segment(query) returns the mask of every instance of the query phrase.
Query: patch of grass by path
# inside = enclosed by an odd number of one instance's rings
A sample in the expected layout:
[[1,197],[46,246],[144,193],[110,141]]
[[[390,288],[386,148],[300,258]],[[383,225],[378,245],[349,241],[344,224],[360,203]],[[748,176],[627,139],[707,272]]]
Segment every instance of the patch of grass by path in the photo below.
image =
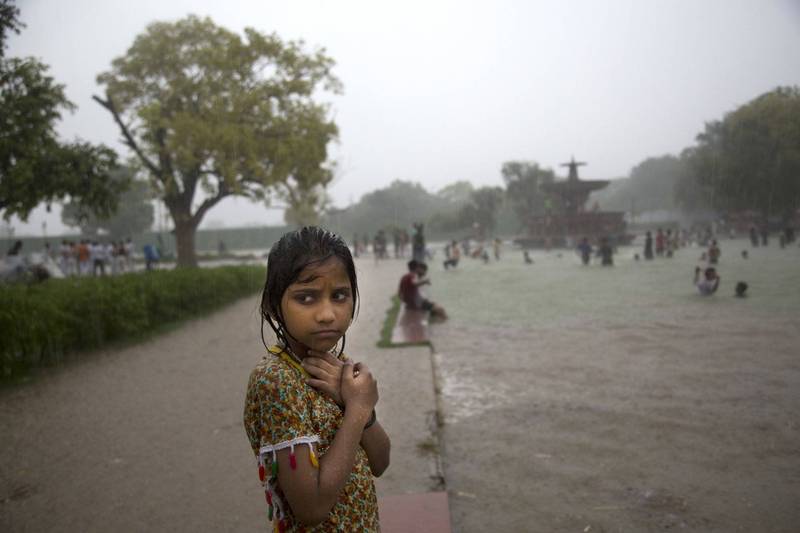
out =
[[376,344],[379,348],[394,348],[414,346],[431,346],[430,340],[415,342],[392,343],[392,334],[400,312],[401,304],[399,297],[393,294],[380,334],[380,338]]

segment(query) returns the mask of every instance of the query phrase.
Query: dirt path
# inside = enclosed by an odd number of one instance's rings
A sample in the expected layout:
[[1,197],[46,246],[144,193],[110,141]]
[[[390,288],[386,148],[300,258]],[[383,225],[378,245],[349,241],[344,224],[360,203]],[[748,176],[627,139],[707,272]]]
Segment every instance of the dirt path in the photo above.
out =
[[[265,531],[265,507],[242,424],[243,395],[250,370],[263,352],[258,330],[258,299],[252,296],[209,316],[188,323],[178,330],[133,347],[93,354],[85,360],[46,372],[31,384],[0,392],[0,531]],[[377,266],[367,260],[358,263],[362,301],[360,314],[348,337],[348,355],[367,362],[379,378],[381,397],[377,412],[393,439],[393,464],[378,484],[379,494],[422,492],[435,487],[434,457],[423,453],[432,436],[428,424],[434,404],[430,359],[427,349],[377,350],[375,344],[389,299],[403,270],[399,260]]]

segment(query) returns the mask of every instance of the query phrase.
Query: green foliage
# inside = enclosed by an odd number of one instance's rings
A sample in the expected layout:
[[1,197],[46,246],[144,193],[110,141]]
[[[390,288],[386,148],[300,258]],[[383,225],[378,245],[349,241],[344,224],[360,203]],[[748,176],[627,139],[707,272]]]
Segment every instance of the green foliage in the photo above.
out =
[[680,173],[674,185],[674,203],[682,210],[689,213],[709,210],[715,206],[715,189],[709,181],[705,183],[697,179],[698,165],[704,166],[709,160],[701,163],[701,159],[705,159],[707,152],[702,155],[693,146],[682,151],[680,158]]
[[597,202],[600,208],[604,210],[641,212],[659,210],[672,210],[678,207],[676,199],[676,188],[680,180],[686,173],[685,161],[681,158],[671,155],[647,158],[632,169],[628,178],[612,180],[607,188],[594,192],[590,197],[589,203]]
[[97,235],[102,231],[108,233],[111,239],[120,239],[135,235],[140,235],[152,227],[154,220],[154,208],[151,202],[152,192],[147,181],[131,181],[133,172],[130,168],[121,167],[111,174],[121,181],[130,181],[129,189],[121,196],[118,208],[110,217],[100,217],[85,210],[78,202],[70,202],[64,205],[61,216],[64,224],[68,226],[79,227],[83,235],[93,237]]
[[411,229],[413,222],[427,222],[436,213],[457,211],[457,206],[444,199],[425,190],[420,184],[395,179],[389,186],[364,195],[358,203],[344,210],[330,211],[323,222],[336,231],[348,237],[354,233],[366,232],[373,234],[379,229],[387,229],[395,227]]
[[167,324],[214,310],[241,297],[256,293],[263,284],[265,269],[253,265],[204,269],[161,270],[110,277],[54,279],[35,285],[0,285],[0,328],[4,333],[0,339],[0,379],[11,378],[35,366],[59,361],[65,354],[98,348],[110,342],[138,338]]
[[[33,58],[6,58],[0,55],[0,174],[0,210],[7,221],[14,214],[25,220],[33,209],[42,202],[50,203],[68,197],[88,211],[106,216],[116,207],[117,195],[124,184],[112,179],[108,174],[116,165],[116,153],[102,145],[95,146],[84,142],[61,143],[56,137],[55,126],[64,110],[71,111],[75,107],[65,96],[64,87],[47,74],[48,67]],[[8,31],[19,32],[18,9],[5,0],[0,7],[0,49],[5,50],[5,40]]]
[[478,235],[475,237],[483,238],[488,236],[485,232],[494,232],[496,225],[496,215],[503,202],[503,189],[499,187],[482,187],[472,192],[469,203],[460,209],[459,214],[460,227],[465,228],[478,227]]
[[472,184],[466,181],[458,181],[445,186],[436,193],[437,196],[444,199],[454,205],[462,205],[468,203],[472,194],[475,190]]
[[375,346],[381,348],[397,348],[413,346],[422,346],[426,345],[431,346],[430,340],[415,342],[406,342],[392,343],[392,334],[399,315],[400,314],[402,305],[400,299],[397,295],[393,295],[390,300],[390,305],[387,310],[383,325],[380,333],[380,337]]
[[754,209],[766,216],[776,215],[788,218],[800,205],[800,101],[800,87],[783,87],[764,94],[726,115],[722,120],[706,124],[705,131],[697,136],[697,144],[684,153],[696,186],[711,190],[710,195],[715,207],[735,210]]
[[7,36],[9,32],[19,34],[21,29],[24,25],[19,19],[20,9],[14,5],[12,0],[0,0],[0,58],[4,57]]
[[323,187],[318,186],[309,190],[305,190],[288,198],[289,205],[284,214],[284,219],[287,225],[295,227],[299,227],[311,225],[319,225],[322,217],[322,213],[328,208],[330,201]]
[[380,229],[404,228],[410,231],[414,223],[421,222],[426,225],[425,235],[428,240],[459,238],[472,234],[474,222],[507,234],[515,232],[517,224],[506,203],[493,192],[502,189],[489,187],[477,190],[468,182],[458,181],[444,187],[434,195],[417,183],[395,180],[389,186],[364,195],[359,202],[345,209],[329,211],[321,223],[347,238],[355,234],[373,234]]
[[[135,41],[125,55],[114,60],[110,71],[98,75],[97,82],[105,87],[105,98],[94,98],[110,112],[142,167],[148,172],[156,193],[163,199],[175,223],[179,265],[194,265],[194,232],[207,211],[224,198],[233,194],[264,201],[274,196],[304,208],[315,204],[307,198],[332,179],[332,169],[326,164],[328,143],[336,138],[339,130],[328,116],[328,108],[313,99],[322,90],[338,91],[341,85],[331,73],[333,62],[322,50],[306,53],[301,42],[285,42],[275,35],[265,35],[251,28],[244,29],[244,38],[213,23],[210,19],[191,16],[173,23],[152,23]],[[204,197],[198,205],[194,197],[199,188]]]
[[519,222],[524,225],[531,215],[543,214],[548,196],[542,189],[542,185],[555,182],[555,175],[552,170],[542,168],[534,162],[509,161],[502,164],[501,173],[506,184],[506,195]]

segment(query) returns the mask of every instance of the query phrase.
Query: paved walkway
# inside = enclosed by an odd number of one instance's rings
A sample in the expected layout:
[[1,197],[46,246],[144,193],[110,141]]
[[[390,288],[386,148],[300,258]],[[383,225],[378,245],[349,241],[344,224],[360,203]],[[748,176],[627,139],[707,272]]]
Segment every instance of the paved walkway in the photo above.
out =
[[[95,531],[265,531],[265,507],[253,460],[242,426],[242,408],[247,376],[263,352],[259,334],[258,299],[246,298],[208,317],[189,322],[180,329],[135,346],[103,351],[61,368],[46,371],[29,384],[0,392],[0,531],[90,532]],[[378,377],[381,396],[377,411],[393,442],[391,467],[377,482],[379,497],[438,491],[437,444],[432,428],[435,401],[428,347],[381,349],[375,347],[390,297],[405,266],[402,261],[388,261],[376,266],[369,258],[357,263],[362,301],[358,317],[348,337],[348,355],[366,362]]]

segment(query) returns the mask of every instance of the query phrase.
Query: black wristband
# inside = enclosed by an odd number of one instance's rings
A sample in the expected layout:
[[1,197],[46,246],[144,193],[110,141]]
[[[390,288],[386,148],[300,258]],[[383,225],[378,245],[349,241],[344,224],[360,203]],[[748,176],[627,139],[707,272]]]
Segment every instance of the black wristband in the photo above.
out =
[[371,427],[377,421],[376,412],[373,408],[370,418],[364,427],[364,429],[367,429]]

